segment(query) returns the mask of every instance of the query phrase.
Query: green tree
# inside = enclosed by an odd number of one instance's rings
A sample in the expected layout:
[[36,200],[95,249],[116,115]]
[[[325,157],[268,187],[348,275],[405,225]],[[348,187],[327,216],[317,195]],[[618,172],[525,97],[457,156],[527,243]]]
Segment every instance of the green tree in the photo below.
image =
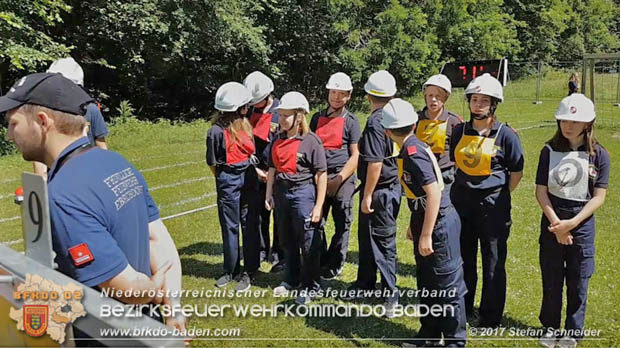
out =
[[515,20],[512,15],[502,10],[503,0],[454,0],[441,2],[429,2],[425,11],[431,16],[429,20],[431,24],[430,30],[437,35],[441,59],[445,61],[457,60],[495,59],[506,56],[512,58],[520,51],[520,43],[517,38],[517,27],[520,23]]
[[172,118],[192,118],[202,116],[212,103],[212,97],[220,83],[232,80],[237,80],[258,60],[262,66],[267,65],[270,51],[262,37],[263,26],[255,24],[256,3],[238,0],[195,1],[173,0],[138,0],[122,2],[111,2],[99,0],[86,2],[73,0],[74,11],[66,18],[66,42],[77,46],[76,58],[85,65],[87,84],[95,87],[101,94],[111,98],[110,103],[116,105],[123,99],[131,100],[141,116],[152,119],[164,116]]
[[68,54],[71,48],[63,44],[56,38],[50,35],[51,28],[62,22],[60,15],[68,12],[72,9],[62,0],[0,0],[0,74],[2,86],[9,85],[19,76],[26,72],[33,72],[45,65],[49,61]]
[[399,91],[399,95],[408,95],[413,92],[417,92],[424,78],[437,68],[438,51],[436,44],[437,39],[433,32],[427,28],[428,24],[426,15],[414,1],[403,0],[379,1],[344,0],[331,0],[332,10],[338,20],[334,22],[333,27],[336,34],[343,38],[338,54],[346,71],[350,72],[353,80],[361,85],[372,72],[382,69],[390,71],[396,78]]

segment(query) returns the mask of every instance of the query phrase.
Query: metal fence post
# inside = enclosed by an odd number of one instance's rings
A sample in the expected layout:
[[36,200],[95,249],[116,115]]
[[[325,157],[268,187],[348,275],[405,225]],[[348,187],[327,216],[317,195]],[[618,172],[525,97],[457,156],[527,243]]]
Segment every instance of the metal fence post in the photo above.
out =
[[541,97],[541,91],[542,71],[542,61],[539,60],[537,66],[538,70],[537,83],[536,96],[536,100],[532,103],[535,104],[542,104]]
[[617,82],[617,91],[616,102],[612,105],[619,107],[620,107],[620,60],[617,61],[617,65],[616,72],[618,77]]

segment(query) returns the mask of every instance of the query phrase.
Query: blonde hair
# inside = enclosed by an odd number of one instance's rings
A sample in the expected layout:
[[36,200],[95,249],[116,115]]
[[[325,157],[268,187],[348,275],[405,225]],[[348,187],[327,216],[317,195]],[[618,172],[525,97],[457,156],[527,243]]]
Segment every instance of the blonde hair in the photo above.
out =
[[307,114],[305,110],[297,109],[296,112],[295,117],[301,116],[301,120],[299,128],[299,135],[304,135],[311,131],[310,130],[310,129],[306,118]]
[[34,116],[40,112],[44,112],[51,118],[54,120],[54,124],[59,133],[68,136],[74,136],[81,135],[86,125],[86,119],[82,116],[68,113],[33,104],[25,104],[19,108],[20,111],[30,116]]
[[235,142],[240,142],[243,140],[239,132],[244,132],[246,136],[250,136],[252,133],[252,127],[247,119],[241,115],[235,112],[222,112],[217,114],[213,121],[213,124],[218,124],[222,127],[229,131],[232,135]]

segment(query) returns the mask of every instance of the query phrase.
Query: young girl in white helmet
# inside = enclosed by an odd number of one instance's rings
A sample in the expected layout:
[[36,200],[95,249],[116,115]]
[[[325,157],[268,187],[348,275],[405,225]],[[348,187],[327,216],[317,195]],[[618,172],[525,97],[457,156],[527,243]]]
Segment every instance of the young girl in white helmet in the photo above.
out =
[[[536,197],[543,211],[541,222],[540,249],[539,255],[543,286],[543,298],[539,318],[543,327],[548,328],[539,343],[548,347],[575,347],[578,340],[583,337],[586,304],[589,280],[594,271],[594,249],[595,229],[594,212],[604,204],[609,179],[610,167],[609,153],[598,143],[594,135],[595,108],[592,102],[582,94],[575,93],[562,100],[555,114],[558,125],[555,135],[543,148],[540,155],[536,179]],[[566,293],[567,301],[564,331],[560,331],[562,315],[562,299],[564,283],[567,289]]]
[[284,260],[279,241],[279,236],[276,223],[274,223],[273,246],[270,246],[270,218],[271,212],[266,210],[263,203],[265,198],[270,143],[277,137],[278,118],[279,112],[277,108],[281,102],[273,95],[274,87],[273,81],[266,75],[259,71],[253,71],[244,80],[244,86],[252,93],[251,107],[250,111],[246,116],[250,122],[256,147],[256,155],[258,159],[254,172],[248,170],[248,176],[246,182],[246,188],[254,198],[248,206],[248,228],[258,229],[260,237],[260,247],[261,261],[268,260],[274,264],[270,272],[276,273],[284,270]]
[[309,102],[300,92],[289,92],[284,95],[278,108],[280,112],[279,118],[280,134],[271,146],[265,204],[266,210],[274,209],[275,218],[284,250],[286,261],[284,281],[274,289],[274,294],[281,294],[301,284],[301,291],[296,300],[298,304],[306,305],[317,296],[320,289],[320,255],[323,241],[319,227],[327,186],[327,166],[325,152],[318,136],[310,131],[305,117],[309,112]]
[[431,147],[432,152],[434,153],[441,170],[446,192],[449,192],[454,179],[454,163],[450,158],[450,141],[454,127],[463,122],[462,118],[458,115],[446,109],[445,105],[451,93],[451,83],[447,76],[442,74],[438,74],[430,77],[423,85],[423,92],[426,106],[418,114],[419,119],[416,129],[416,136],[421,140]]
[[500,324],[505,304],[506,290],[506,276],[505,265],[507,254],[507,240],[510,232],[511,220],[511,193],[521,180],[524,161],[521,143],[515,131],[497,120],[496,111],[499,103],[503,101],[503,88],[499,81],[490,75],[485,73],[471,81],[465,92],[469,105],[471,121],[455,126],[452,135],[450,153],[456,167],[455,181],[451,190],[451,199],[460,216],[462,225],[461,248],[464,265],[464,275],[468,293],[465,298],[466,312],[472,318],[477,279],[477,258],[479,241],[481,247],[483,279],[478,326],[493,327]]
[[[253,170],[255,146],[252,137],[252,128],[244,116],[248,110],[248,104],[251,99],[251,94],[242,84],[235,82],[229,82],[222,85],[216,92],[215,107],[219,112],[207,134],[207,144],[206,160],[216,179],[219,219],[222,231],[224,262],[224,272],[216,282],[216,287],[223,287],[235,279],[239,280],[236,291],[244,291],[250,289],[251,279],[260,266],[259,253],[260,242],[257,230],[248,230],[246,225],[242,223],[245,219],[241,214],[247,212],[247,198],[243,191],[247,170]],[[244,272],[242,274],[240,265],[241,255],[239,245],[239,234],[240,226],[243,231]]]

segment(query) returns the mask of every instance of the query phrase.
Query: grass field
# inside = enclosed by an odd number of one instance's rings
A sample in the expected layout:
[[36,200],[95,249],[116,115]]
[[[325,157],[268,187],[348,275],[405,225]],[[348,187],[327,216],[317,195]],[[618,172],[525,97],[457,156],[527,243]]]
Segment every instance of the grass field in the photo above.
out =
[[[114,126],[108,139],[111,149],[122,154],[142,170],[163,217],[201,207],[211,207],[201,212],[166,221],[167,226],[179,249],[184,270],[183,285],[186,289],[212,289],[215,280],[222,270],[221,238],[216,209],[215,182],[204,162],[204,137],[210,125],[202,121],[172,125],[166,122],[151,124],[131,120],[121,126]],[[538,242],[540,211],[534,196],[534,178],[540,149],[556,130],[552,114],[566,89],[563,74],[562,81],[545,87],[546,94],[542,105],[532,105],[531,92],[535,87],[530,79],[509,85],[506,92],[507,100],[498,110],[499,117],[518,129],[525,149],[526,166],[523,181],[513,195],[513,226],[510,239],[507,264],[508,276],[508,294],[503,324],[507,329],[500,336],[469,335],[469,347],[537,347],[536,339],[511,335],[510,328],[539,328],[538,314],[541,300],[541,280],[538,259]],[[193,346],[270,347],[399,346],[400,340],[412,337],[420,325],[416,318],[401,318],[389,320],[382,318],[289,318],[281,316],[274,318],[239,318],[228,312],[224,318],[192,318],[188,326],[212,329],[240,328],[240,337],[207,337],[194,341]],[[620,157],[620,108],[602,106],[596,135],[611,154],[612,172],[606,203],[597,213],[596,270],[590,284],[586,328],[601,330],[600,336],[583,341],[583,347],[620,347],[620,282],[616,272],[620,263],[617,258],[620,218],[616,208],[620,203],[619,187]],[[15,250],[23,250],[21,230],[18,207],[12,203],[12,192],[19,184],[20,172],[32,170],[18,155],[0,158],[0,242],[11,242]],[[415,265],[411,243],[404,238],[410,213],[403,203],[398,226],[398,286],[402,289],[415,289]],[[337,280],[323,283],[323,288],[346,289],[355,279],[358,257],[356,216],[352,229],[348,259],[342,276]],[[267,298],[227,299],[186,299],[185,303],[214,303],[261,304],[292,303],[293,299]],[[279,284],[280,276],[264,273],[257,278],[256,289],[271,289]],[[448,104],[449,108],[463,114],[462,90],[454,93]],[[319,303],[341,303],[335,298],[323,298]],[[411,99],[417,109],[423,103],[420,96]],[[358,111],[363,127],[367,111]],[[330,238],[333,224],[329,223],[327,232]],[[264,263],[261,270],[266,273],[270,266]],[[410,303],[413,299],[403,298],[403,303]],[[358,197],[355,203],[357,213]]]

